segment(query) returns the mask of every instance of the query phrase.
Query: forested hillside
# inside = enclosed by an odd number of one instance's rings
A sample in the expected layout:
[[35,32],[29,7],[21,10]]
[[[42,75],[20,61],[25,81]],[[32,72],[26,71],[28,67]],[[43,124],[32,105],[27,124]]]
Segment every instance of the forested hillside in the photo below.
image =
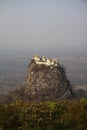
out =
[[0,106],[0,130],[86,130],[87,128],[87,99],[84,98],[76,101],[74,101],[64,100],[60,102],[37,102],[39,103],[31,102],[24,102],[20,101],[12,102],[9,104],[5,104]]

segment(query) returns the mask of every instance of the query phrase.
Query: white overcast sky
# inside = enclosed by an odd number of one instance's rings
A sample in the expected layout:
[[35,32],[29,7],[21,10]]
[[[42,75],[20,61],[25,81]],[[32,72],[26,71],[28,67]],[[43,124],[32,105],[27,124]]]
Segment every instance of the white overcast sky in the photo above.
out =
[[67,48],[68,49],[83,49],[83,50],[87,48],[87,0],[0,0],[0,49],[31,49],[29,50],[38,49],[50,49],[48,50],[56,49],[63,50]]

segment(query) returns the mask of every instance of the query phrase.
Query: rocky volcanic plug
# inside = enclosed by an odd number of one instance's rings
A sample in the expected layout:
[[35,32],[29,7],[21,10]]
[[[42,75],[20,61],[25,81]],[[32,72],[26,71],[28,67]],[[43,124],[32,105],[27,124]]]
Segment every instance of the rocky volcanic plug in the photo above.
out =
[[61,65],[57,59],[54,59],[48,58],[44,56],[43,57],[35,56],[36,57],[32,58],[30,63],[29,63],[27,75],[26,79],[25,90],[25,95],[27,96],[28,100],[35,101],[58,101],[56,100],[72,97],[71,91],[69,90],[71,90],[70,83],[66,76],[64,67]]

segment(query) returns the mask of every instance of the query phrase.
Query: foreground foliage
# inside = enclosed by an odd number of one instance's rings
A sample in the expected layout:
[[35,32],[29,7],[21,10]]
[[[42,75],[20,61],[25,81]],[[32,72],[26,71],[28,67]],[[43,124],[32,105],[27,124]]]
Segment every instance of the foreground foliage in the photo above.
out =
[[19,101],[13,102],[9,104],[1,105],[0,108],[0,130],[86,130],[87,128],[87,99],[81,99],[78,101],[70,101],[66,100],[59,102],[43,102],[37,103],[31,102],[33,103]]

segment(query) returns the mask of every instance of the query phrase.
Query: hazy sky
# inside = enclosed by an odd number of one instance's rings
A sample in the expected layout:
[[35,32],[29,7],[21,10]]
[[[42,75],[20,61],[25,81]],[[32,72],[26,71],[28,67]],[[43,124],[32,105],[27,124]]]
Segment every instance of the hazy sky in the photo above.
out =
[[72,49],[83,50],[87,48],[87,0],[0,0],[0,49],[27,49],[32,50],[47,49],[52,50],[59,49],[57,50]]

